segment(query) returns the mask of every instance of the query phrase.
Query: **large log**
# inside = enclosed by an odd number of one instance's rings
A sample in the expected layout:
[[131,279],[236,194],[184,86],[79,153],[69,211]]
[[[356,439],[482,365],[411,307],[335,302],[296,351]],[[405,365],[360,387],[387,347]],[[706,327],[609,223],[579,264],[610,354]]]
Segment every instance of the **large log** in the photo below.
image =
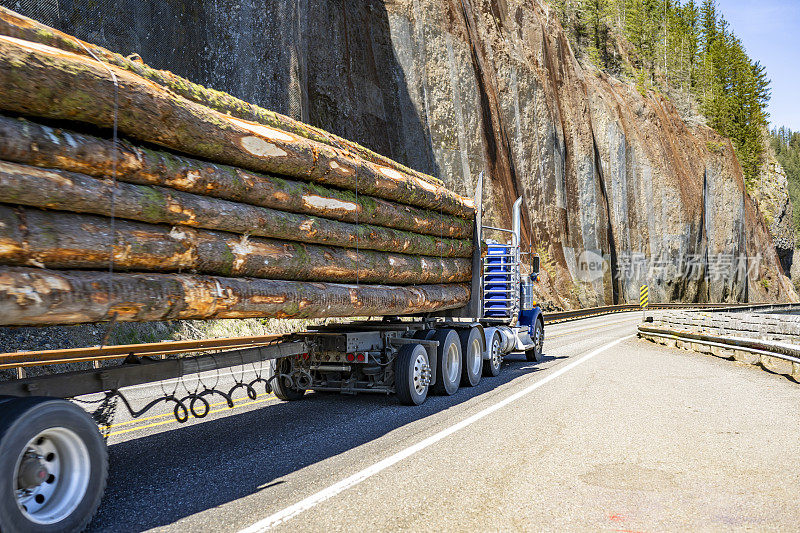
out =
[[0,264],[20,266],[35,266],[53,269],[84,269],[107,270],[113,244],[113,269],[124,271],[178,272],[182,271],[233,277],[251,277],[303,281],[349,282],[395,284],[419,284],[464,282],[470,280],[471,261],[465,258],[440,258],[349,249],[259,238],[177,226],[172,227],[119,220],[112,227],[108,218],[0,205]]
[[441,238],[372,225],[347,223],[237,203],[210,197],[186,193],[163,187],[148,186],[102,180],[75,173],[58,170],[50,170],[0,161],[0,202],[65,211],[111,216],[112,210],[115,217],[157,224],[182,225],[249,235],[327,245],[420,255],[450,257],[470,257],[472,252],[472,240]]
[[369,195],[472,219],[474,215],[474,202],[438,185],[356,157],[344,150],[254,122],[229,116],[179,96],[128,71],[76,54],[12,37],[0,36],[0,107],[9,111],[46,118],[78,121],[106,128],[112,127],[116,115],[120,131],[135,138],[199,157],[256,171],[287,175],[360,192]]
[[89,57],[95,56],[103,61],[134,73],[148,80],[168,88],[176,94],[226,114],[256,122],[292,133],[325,144],[336,147],[344,147],[366,160],[376,164],[388,167],[438,185],[444,185],[438,178],[416,171],[358,144],[320,129],[236,98],[229,94],[199,85],[168,71],[155,69],[145,64],[139,59],[128,58],[96,45],[83,41],[7,9],[0,7],[0,34],[43,44]]
[[469,301],[469,284],[423,285],[408,287],[397,287],[381,285],[357,285],[214,277],[182,274],[139,274],[86,271],[57,271],[18,267],[0,267],[0,326],[75,324],[110,320],[114,318],[119,321],[158,321],[162,320],[263,317],[302,318],[398,315],[429,312],[462,307]]
[[249,172],[233,167],[205,162],[165,152],[138,147],[119,141],[115,151],[113,142],[93,136],[58,129],[21,119],[0,116],[0,160],[10,161],[47,168],[56,168],[99,177],[111,176],[115,171],[118,179],[131,183],[160,185],[183,191],[292,212],[319,216],[347,222],[372,224],[432,235],[456,238],[466,238],[472,236],[472,221],[454,216],[357,194],[352,191],[329,188],[316,184]]

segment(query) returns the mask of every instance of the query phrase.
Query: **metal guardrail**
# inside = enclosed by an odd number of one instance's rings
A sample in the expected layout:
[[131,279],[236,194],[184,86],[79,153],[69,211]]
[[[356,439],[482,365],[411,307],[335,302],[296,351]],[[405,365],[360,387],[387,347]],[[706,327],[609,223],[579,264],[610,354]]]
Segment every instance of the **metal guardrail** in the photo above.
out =
[[[709,311],[720,310],[727,310],[746,311],[750,310],[767,311],[773,309],[787,310],[800,309],[800,304],[776,304],[766,303],[752,304],[730,303],[651,303],[647,309],[652,310],[685,309],[701,309]],[[621,305],[603,306],[567,311],[544,313],[545,324],[553,324],[572,320],[623,312],[641,311],[641,306],[634,304],[619,304]]]
[[783,343],[738,337],[730,337],[705,334],[667,328],[660,328],[643,324],[638,327],[639,336],[650,336],[728,349],[769,356],[800,364],[800,346],[795,346]]
[[612,306],[604,306],[566,311],[554,312],[543,312],[545,324],[551,324],[584,318],[622,312],[627,312],[640,310],[639,306],[631,304],[623,304]]

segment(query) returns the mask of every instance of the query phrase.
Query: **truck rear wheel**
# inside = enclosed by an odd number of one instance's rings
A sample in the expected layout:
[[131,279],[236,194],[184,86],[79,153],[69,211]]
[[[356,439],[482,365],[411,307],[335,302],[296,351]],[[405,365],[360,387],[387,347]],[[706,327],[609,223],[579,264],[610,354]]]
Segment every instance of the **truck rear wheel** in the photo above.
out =
[[483,369],[483,373],[485,376],[494,377],[499,375],[503,357],[500,350],[501,341],[499,335],[495,333],[492,338],[489,344],[489,358],[483,361],[484,365]]
[[291,361],[287,358],[275,360],[275,372],[276,376],[272,382],[272,388],[275,395],[278,399],[286,401],[294,401],[303,398],[306,391],[303,389],[298,389],[294,384],[293,380],[288,376],[291,371]]
[[80,531],[85,528],[98,507],[105,488],[107,476],[107,452],[105,444],[94,421],[85,411],[66,400],[34,397],[17,399],[4,403],[0,417],[0,529],[3,533]]
[[444,395],[452,395],[458,390],[461,377],[462,358],[461,349],[461,342],[458,335],[454,329],[443,329],[437,331],[432,340],[436,340],[440,343],[437,348],[437,364],[436,381],[433,387],[433,391],[437,394]]
[[408,405],[421,405],[427,397],[430,379],[430,369],[427,351],[424,346],[417,344],[408,344],[401,347],[395,360],[395,391],[401,403]]
[[482,369],[483,341],[480,331],[476,326],[467,330],[462,330],[458,332],[461,343],[462,355],[462,365],[461,386],[476,386],[480,381]]

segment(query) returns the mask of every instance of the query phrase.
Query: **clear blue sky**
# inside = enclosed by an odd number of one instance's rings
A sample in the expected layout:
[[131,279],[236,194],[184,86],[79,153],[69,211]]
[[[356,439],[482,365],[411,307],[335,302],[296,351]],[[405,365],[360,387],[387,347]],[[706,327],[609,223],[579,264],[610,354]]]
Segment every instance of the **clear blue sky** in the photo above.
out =
[[800,0],[718,0],[719,7],[731,25],[735,34],[741,39],[752,59],[760,61],[766,68],[772,83],[772,99],[769,106],[770,118],[771,123],[776,126],[784,125],[796,131],[800,131]]

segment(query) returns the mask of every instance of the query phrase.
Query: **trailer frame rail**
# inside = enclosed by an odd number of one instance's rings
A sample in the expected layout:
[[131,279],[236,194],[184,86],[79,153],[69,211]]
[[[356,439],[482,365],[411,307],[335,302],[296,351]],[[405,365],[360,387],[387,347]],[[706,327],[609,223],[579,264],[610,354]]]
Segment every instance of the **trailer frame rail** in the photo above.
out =
[[[293,337],[277,336],[271,339],[272,344],[248,347],[234,350],[201,355],[192,357],[155,360],[118,354],[114,355],[99,355],[94,357],[126,357],[128,361],[118,366],[81,370],[0,382],[0,395],[19,396],[46,396],[67,398],[108,391],[115,391],[125,387],[161,381],[235,366],[260,363],[265,361],[304,354],[308,352],[308,344],[304,341]],[[191,344],[187,342],[182,347],[188,351],[197,350],[197,343]],[[152,354],[162,353],[154,350],[146,353]],[[60,360],[53,362],[62,363],[66,361]],[[229,341],[232,339],[217,339]]]

